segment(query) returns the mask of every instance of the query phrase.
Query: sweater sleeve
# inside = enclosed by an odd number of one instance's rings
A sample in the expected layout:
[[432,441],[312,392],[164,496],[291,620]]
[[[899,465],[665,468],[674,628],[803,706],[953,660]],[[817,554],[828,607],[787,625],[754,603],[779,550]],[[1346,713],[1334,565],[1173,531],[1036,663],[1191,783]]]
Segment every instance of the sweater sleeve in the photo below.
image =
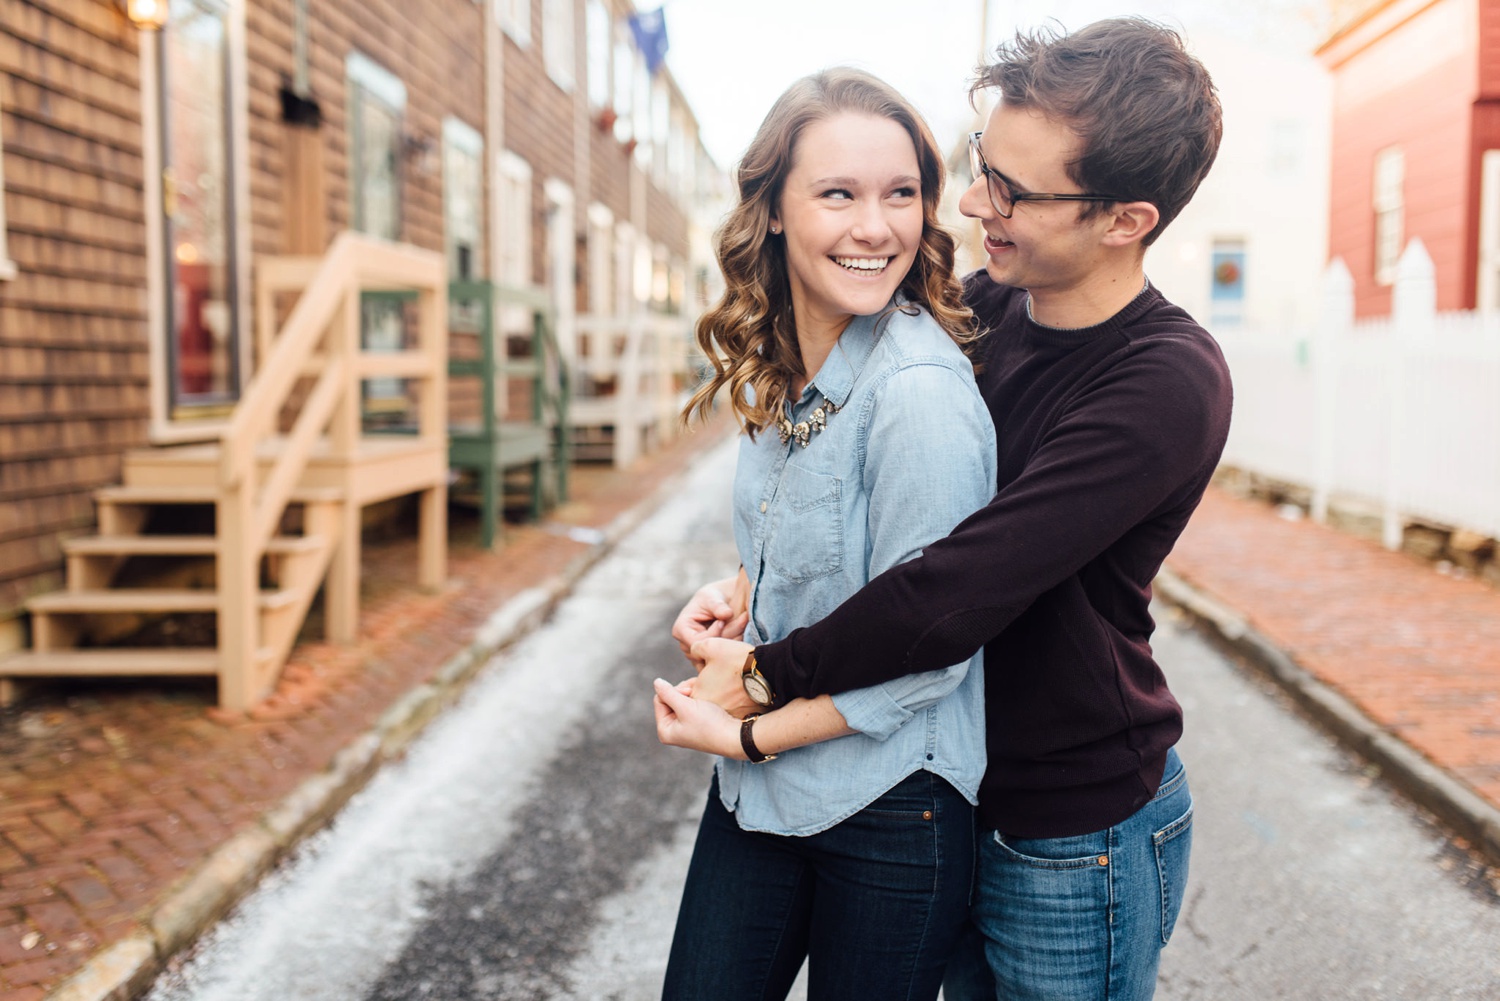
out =
[[1130,352],[1078,394],[1036,445],[1021,473],[947,536],[928,546],[920,557],[886,570],[821,621],[756,650],[758,663],[781,698],[808,697],[850,690],[964,661],[1005,628],[1039,596],[1072,575],[1153,514],[1193,501],[1221,454],[1229,423],[1229,375],[1216,351],[1176,341]]

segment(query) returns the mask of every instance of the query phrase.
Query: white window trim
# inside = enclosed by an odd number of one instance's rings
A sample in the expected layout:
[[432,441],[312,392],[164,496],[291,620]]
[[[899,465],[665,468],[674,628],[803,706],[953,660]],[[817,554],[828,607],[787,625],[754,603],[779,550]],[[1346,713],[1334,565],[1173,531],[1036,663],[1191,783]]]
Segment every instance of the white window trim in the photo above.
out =
[[615,34],[612,16],[608,7],[602,0],[585,0],[585,59],[586,89],[591,108],[613,107],[613,55]]
[[522,47],[530,46],[531,39],[531,0],[496,0],[494,8],[496,19],[503,31]]
[[8,226],[6,218],[4,200],[4,158],[3,135],[0,135],[0,281],[12,280],[18,276],[18,269],[15,263],[9,256],[7,247],[8,239]]
[[407,102],[407,89],[404,83],[393,73],[360,52],[352,51],[346,57],[346,74],[349,81],[356,83],[381,101],[399,112],[404,112]]
[[[448,116],[443,119],[442,133],[445,150],[450,148],[475,158],[480,174],[479,194],[481,202],[478,218],[483,219],[484,215],[482,205],[484,194],[483,174],[484,154],[484,141],[482,133],[459,118]],[[444,204],[445,246],[450,235],[446,231],[448,227],[447,174],[447,161],[445,156],[444,163]],[[483,233],[481,224],[474,249],[476,255],[482,256]],[[483,274],[482,266],[476,269],[476,274]]]
[[1476,308],[1481,311],[1493,313],[1500,309],[1500,150],[1486,150],[1482,155],[1481,178],[1481,207]]
[[[531,202],[530,197],[533,172],[530,164],[512,151],[504,150],[498,156],[496,166],[498,180],[497,189],[502,193],[496,199],[498,209],[502,215],[502,227],[497,236],[500,242],[500,251],[496,256],[494,271],[497,281],[503,284],[528,285],[532,282],[531,227]],[[511,232],[503,221],[504,213],[514,212],[522,217],[516,221],[523,236],[517,247],[511,247],[505,237]],[[514,184],[521,193],[520,206],[510,205],[504,195],[507,183]],[[508,272],[505,265],[513,260],[517,266],[514,271]]]
[[576,15],[573,0],[543,0],[543,59],[547,74],[558,87],[569,94],[573,91],[576,81],[577,32]]

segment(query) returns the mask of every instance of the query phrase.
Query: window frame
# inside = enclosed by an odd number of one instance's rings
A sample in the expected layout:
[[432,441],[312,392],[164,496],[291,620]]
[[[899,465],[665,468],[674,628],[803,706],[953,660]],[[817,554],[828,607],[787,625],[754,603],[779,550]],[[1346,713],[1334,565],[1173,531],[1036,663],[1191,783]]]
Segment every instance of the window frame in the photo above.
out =
[[571,93],[576,85],[577,62],[576,13],[573,0],[542,0],[542,50],[544,67],[550,79],[564,92]]
[[1373,272],[1377,284],[1384,286],[1394,285],[1405,241],[1404,214],[1405,161],[1403,148],[1397,144],[1376,151],[1373,161],[1372,178],[1372,208],[1374,218],[1372,256]]
[[531,26],[531,0],[496,0],[494,8],[495,17],[503,32],[510,37],[519,47],[528,47],[532,41]]

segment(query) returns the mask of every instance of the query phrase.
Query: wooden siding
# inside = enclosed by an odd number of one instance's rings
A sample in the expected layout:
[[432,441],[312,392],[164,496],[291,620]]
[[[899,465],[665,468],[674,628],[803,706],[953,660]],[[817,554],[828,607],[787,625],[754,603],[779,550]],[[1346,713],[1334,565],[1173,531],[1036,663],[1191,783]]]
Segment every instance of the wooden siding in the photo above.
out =
[[[61,582],[60,541],[93,527],[92,489],[118,482],[123,452],[147,444],[150,413],[139,34],[108,0],[0,0],[0,120],[9,254],[21,271],[15,280],[0,282],[0,625],[29,595],[52,589]],[[324,231],[330,242],[349,222],[346,57],[358,50],[406,84],[405,135],[431,143],[431,155],[403,157],[401,238],[424,248],[443,250],[442,121],[449,114],[485,132],[485,6],[472,0],[322,0],[309,6],[310,92],[320,106]],[[534,276],[547,280],[544,182],[555,177],[574,189],[580,273],[587,269],[587,204],[603,202],[621,223],[632,220],[630,159],[611,137],[590,126],[588,177],[578,178],[574,157],[574,95],[561,90],[544,71],[541,0],[533,0],[529,44],[504,38],[504,145],[533,167]],[[250,246],[253,260],[286,251],[287,126],[281,121],[280,87],[292,77],[293,0],[254,0],[245,6],[249,149],[238,152],[237,167],[248,170]],[[674,194],[660,191],[648,180],[646,240],[685,256],[688,226]],[[585,100],[586,21],[581,0],[576,7],[577,100]],[[489,208],[485,208],[482,259],[490,261]],[[485,205],[491,204],[492,170],[484,170]],[[501,144],[486,136],[487,162]],[[613,13],[624,18],[628,5],[617,1]]]
[[58,4],[56,10],[19,0],[0,0],[0,116],[9,254],[20,270],[14,281],[0,282],[0,621],[13,615],[27,596],[56,587],[61,578],[61,539],[87,530],[94,520],[90,490],[117,481],[122,451],[146,441],[148,389],[138,36],[113,7],[100,3]]
[[1404,206],[1404,240],[1420,236],[1435,262],[1438,309],[1472,308],[1474,300],[1473,257],[1469,217],[1477,175],[1471,168],[1471,131],[1476,85],[1476,43],[1463,14],[1472,9],[1465,0],[1447,0],[1427,8],[1398,29],[1374,40],[1335,67],[1334,121],[1329,254],[1343,258],[1354,277],[1357,316],[1382,315],[1390,311],[1391,289],[1376,283],[1374,261],[1373,169],[1376,152],[1390,146],[1401,146],[1405,157]]

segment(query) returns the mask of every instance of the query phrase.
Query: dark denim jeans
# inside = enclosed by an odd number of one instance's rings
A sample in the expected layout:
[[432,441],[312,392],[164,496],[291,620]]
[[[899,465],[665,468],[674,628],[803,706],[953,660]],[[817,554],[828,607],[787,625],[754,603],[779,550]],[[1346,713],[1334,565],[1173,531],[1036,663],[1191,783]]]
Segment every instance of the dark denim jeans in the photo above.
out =
[[818,835],[795,837],[743,831],[720,802],[717,779],[711,787],[684,890],[663,991],[664,1001],[779,1001],[785,997],[805,958],[809,961],[809,1001],[935,999],[947,962],[968,914],[975,850],[974,810],[943,778],[920,770],[896,785],[864,810]]

